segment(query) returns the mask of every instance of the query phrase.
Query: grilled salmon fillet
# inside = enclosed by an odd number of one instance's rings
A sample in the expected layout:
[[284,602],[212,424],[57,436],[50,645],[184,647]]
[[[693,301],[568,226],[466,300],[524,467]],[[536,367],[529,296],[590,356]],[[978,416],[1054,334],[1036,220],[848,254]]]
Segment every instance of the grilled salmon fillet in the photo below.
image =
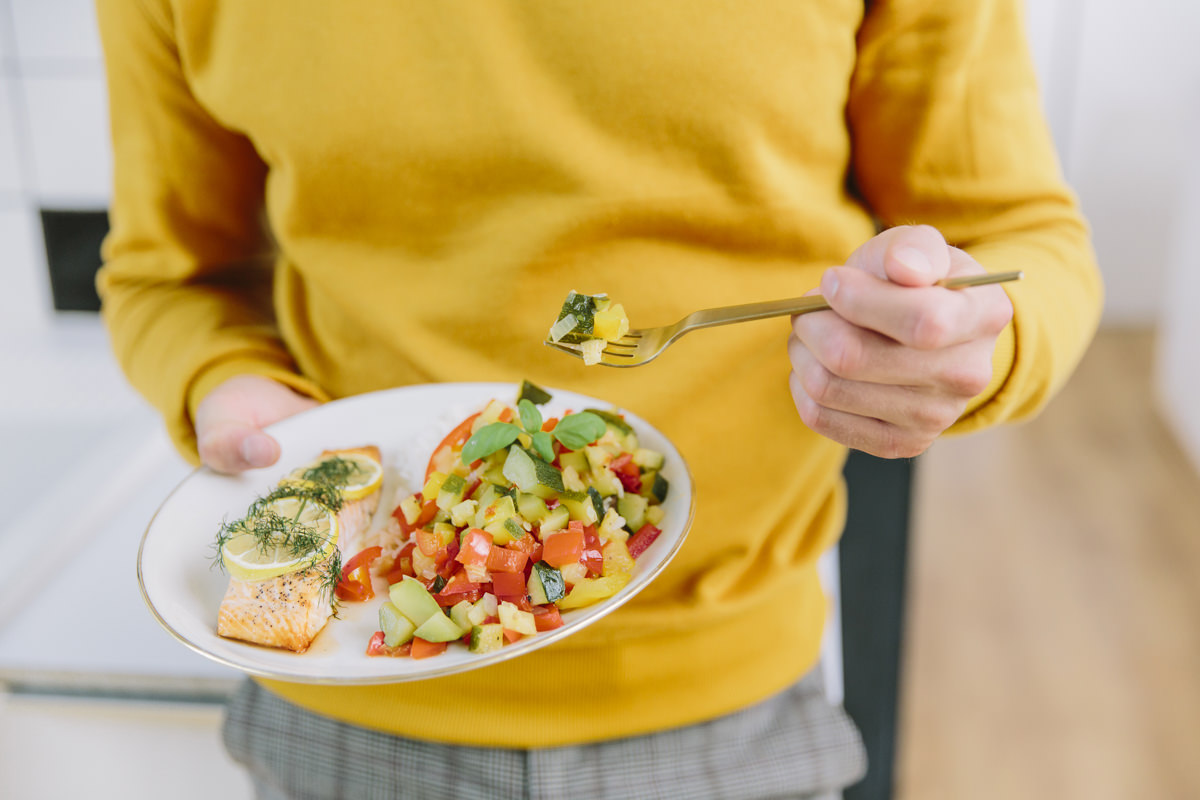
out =
[[[248,582],[232,578],[218,610],[217,632],[220,636],[301,653],[306,651],[333,613],[332,589],[325,580],[326,563],[266,580]],[[339,551],[344,551],[367,530],[380,501],[381,491],[377,488],[373,493],[354,501],[345,503],[337,513],[340,531],[337,544]],[[321,458],[351,453],[365,455],[379,463],[382,457],[378,446],[323,451]]]

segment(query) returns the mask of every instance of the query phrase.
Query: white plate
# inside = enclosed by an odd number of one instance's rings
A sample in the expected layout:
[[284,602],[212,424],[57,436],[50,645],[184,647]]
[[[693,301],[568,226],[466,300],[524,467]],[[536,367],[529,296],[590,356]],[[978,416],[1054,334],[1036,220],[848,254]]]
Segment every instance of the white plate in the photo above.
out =
[[[563,613],[563,627],[527,637],[489,654],[473,654],[454,644],[442,655],[425,659],[366,656],[366,645],[378,626],[378,606],[386,597],[386,582],[376,578],[376,599],[360,603],[343,603],[337,619],[331,619],[306,653],[298,654],[221,638],[215,632],[217,610],[229,580],[213,563],[215,535],[221,522],[241,517],[251,502],[269,490],[294,467],[307,463],[323,450],[375,444],[381,448],[387,474],[376,525],[393,509],[397,491],[417,491],[431,452],[452,427],[493,398],[514,401],[518,387],[512,384],[459,383],[412,386],[344,398],[282,421],[269,429],[283,447],[279,464],[231,478],[202,468],[189,475],[166,499],[149,524],[138,553],[138,579],[144,599],[163,627],[185,645],[212,659],[252,675],[306,683],[375,684],[428,678],[473,669],[518,656],[569,636],[616,609],[648,585],[677,553],[691,524],[694,507],[692,480],[681,455],[664,435],[632,413],[622,410],[644,446],[664,453],[666,460],[662,473],[670,484],[661,536],[639,557],[632,581],[615,596],[596,605]],[[554,399],[541,409],[547,418],[587,407],[609,409],[611,404],[571,392],[549,389]]]

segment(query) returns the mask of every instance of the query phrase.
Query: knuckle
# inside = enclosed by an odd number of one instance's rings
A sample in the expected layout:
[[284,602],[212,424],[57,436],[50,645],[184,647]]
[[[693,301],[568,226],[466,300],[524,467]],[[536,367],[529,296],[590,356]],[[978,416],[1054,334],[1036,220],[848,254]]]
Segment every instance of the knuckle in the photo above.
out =
[[853,333],[847,330],[834,333],[828,340],[823,355],[823,363],[832,374],[844,378],[852,378],[858,374],[863,367],[865,352],[863,345]]
[[833,376],[818,362],[814,361],[805,368],[801,374],[801,384],[807,396],[816,404],[824,404],[828,403],[833,382]]
[[953,323],[948,314],[939,307],[933,307],[922,310],[915,318],[912,333],[912,345],[918,349],[927,350],[939,349],[946,346],[950,342],[954,328]]
[[973,364],[952,370],[943,376],[943,383],[949,391],[958,396],[970,398],[976,396],[984,391],[990,383],[992,378],[992,370],[990,362],[986,364]]

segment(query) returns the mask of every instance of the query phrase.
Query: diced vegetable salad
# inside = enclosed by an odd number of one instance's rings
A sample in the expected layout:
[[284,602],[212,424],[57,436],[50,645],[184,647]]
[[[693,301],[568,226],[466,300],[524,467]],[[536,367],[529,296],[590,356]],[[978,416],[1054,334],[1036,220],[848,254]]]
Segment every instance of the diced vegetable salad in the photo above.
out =
[[571,291],[566,298],[555,322],[548,333],[550,341],[578,345],[586,365],[598,363],[606,344],[621,339],[629,331],[629,321],[623,306],[618,303],[614,304],[606,294],[589,295]]
[[613,596],[630,581],[637,559],[659,534],[669,482],[662,476],[663,454],[640,446],[635,432],[619,414],[592,408],[545,419],[540,407],[552,398],[543,390],[525,381],[515,403],[493,400],[450,432],[432,453],[421,490],[403,499],[392,513],[407,539],[388,570],[389,598],[379,609],[380,628],[368,645],[367,654],[425,657],[443,652],[451,643],[460,642],[472,652],[488,653],[520,639],[562,626],[561,612],[588,606]]

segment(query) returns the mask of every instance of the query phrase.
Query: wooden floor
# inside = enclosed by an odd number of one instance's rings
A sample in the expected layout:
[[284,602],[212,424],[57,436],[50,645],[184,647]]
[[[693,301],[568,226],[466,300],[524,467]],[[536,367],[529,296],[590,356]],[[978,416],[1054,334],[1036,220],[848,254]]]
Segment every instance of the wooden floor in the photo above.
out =
[[970,800],[1050,798],[1057,800],[1200,799],[1200,479],[1152,409],[1153,340],[1147,332],[1104,331],[1063,393],[1034,422],[940,443],[919,462],[896,792],[902,800]]

